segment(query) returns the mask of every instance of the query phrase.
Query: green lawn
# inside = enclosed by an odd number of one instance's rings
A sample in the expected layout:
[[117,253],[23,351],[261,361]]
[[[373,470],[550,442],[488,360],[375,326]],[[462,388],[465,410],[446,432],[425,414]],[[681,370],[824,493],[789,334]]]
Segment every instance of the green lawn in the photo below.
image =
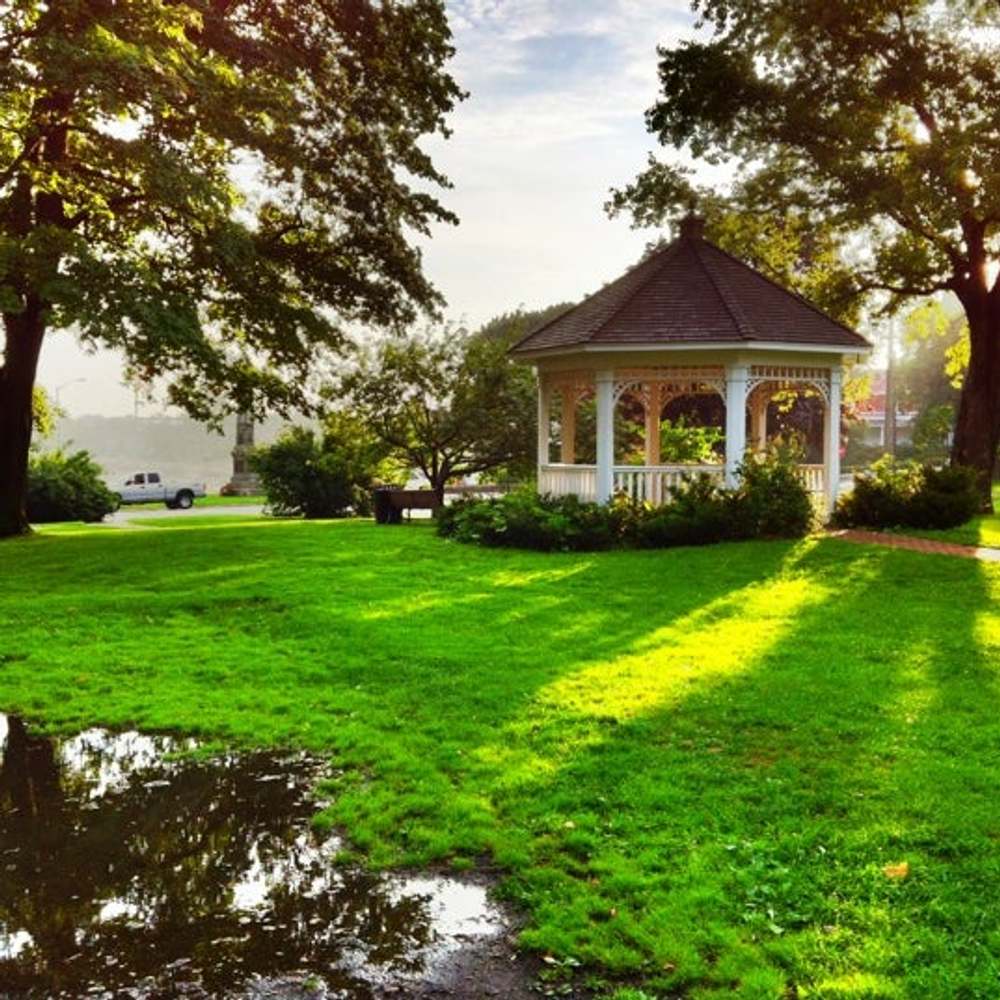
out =
[[[179,730],[238,744],[292,744],[331,751],[345,769],[323,820],[341,825],[372,864],[496,864],[505,875],[504,890],[528,915],[524,944],[582,965],[582,976],[641,986],[650,997],[994,998],[1000,995],[1000,684],[1000,566],[822,540],[665,551],[551,556],[457,546],[439,541],[426,524],[380,529],[368,523],[219,522],[197,517],[154,529],[66,529],[0,545],[0,705],[65,729],[98,723]],[[910,875],[891,879],[882,868],[905,862]]]
[[956,528],[939,531],[913,531],[907,533],[961,544],[1000,548],[1000,484],[995,484],[993,488],[994,507],[997,513],[978,517]]

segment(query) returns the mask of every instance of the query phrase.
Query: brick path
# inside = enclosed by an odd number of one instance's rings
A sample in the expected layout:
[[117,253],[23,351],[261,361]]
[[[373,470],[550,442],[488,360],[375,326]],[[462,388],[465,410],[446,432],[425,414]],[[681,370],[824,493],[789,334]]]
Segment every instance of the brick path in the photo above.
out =
[[830,532],[831,537],[853,543],[881,545],[897,549],[902,549],[929,554],[937,554],[976,559],[989,562],[1000,562],[1000,549],[981,548],[916,537],[879,532],[851,529]]

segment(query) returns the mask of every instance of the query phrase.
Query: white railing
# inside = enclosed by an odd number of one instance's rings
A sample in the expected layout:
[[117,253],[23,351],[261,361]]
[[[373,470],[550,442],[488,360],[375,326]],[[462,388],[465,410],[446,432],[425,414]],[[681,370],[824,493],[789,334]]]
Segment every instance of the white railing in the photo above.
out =
[[703,473],[720,481],[724,474],[724,465],[673,465],[671,466],[617,466],[614,470],[614,491],[625,495],[638,502],[648,502],[656,506],[670,500],[670,490],[681,485],[685,479],[692,478]]
[[[668,501],[670,489],[680,485],[685,478],[692,477],[704,472],[721,481],[725,468],[721,465],[675,465],[650,467],[638,466],[616,466],[614,470],[614,492],[624,494],[637,501],[660,504]],[[559,496],[574,494],[584,500],[596,499],[597,485],[597,471],[594,465],[573,465],[552,463],[541,467],[539,471],[539,492]]]
[[[704,473],[721,482],[724,477],[724,465],[666,465],[662,466],[615,466],[614,471],[614,492],[623,494],[639,502],[648,502],[656,506],[670,500],[670,490],[680,485],[686,479]],[[594,501],[597,490],[597,473],[595,465],[563,464],[554,463],[540,467],[538,488],[540,493],[561,496],[574,494],[583,500]],[[800,465],[798,471],[809,492],[819,495],[825,494],[825,471],[823,465]]]
[[807,489],[814,494],[825,494],[825,469],[823,465],[799,465],[799,474]]
[[542,494],[550,494],[554,496],[576,495],[582,500],[593,501],[596,497],[596,465],[551,464],[543,466],[539,469],[538,491]]

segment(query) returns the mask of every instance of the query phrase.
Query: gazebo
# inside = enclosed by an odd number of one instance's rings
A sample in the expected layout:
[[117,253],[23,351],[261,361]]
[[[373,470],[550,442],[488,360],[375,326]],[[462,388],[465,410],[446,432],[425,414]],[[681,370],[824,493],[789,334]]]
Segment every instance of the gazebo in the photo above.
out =
[[[530,333],[512,348],[512,358],[535,365],[538,377],[538,491],[605,502],[620,491],[638,500],[662,503],[685,476],[705,471],[732,486],[749,441],[755,451],[767,447],[769,403],[776,394],[791,391],[820,396],[824,406],[822,463],[800,466],[806,485],[830,509],[835,502],[840,474],[841,391],[844,365],[871,352],[866,339],[705,239],[702,219],[688,216],[681,224],[679,238],[570,310]],[[661,464],[660,425],[664,409],[674,398],[717,393],[725,405],[725,463],[712,465]],[[645,417],[645,452],[642,466],[615,463],[615,410],[626,395],[641,404]],[[591,396],[596,401],[596,465],[576,462],[577,406]],[[559,462],[551,462],[553,401],[559,396]]]

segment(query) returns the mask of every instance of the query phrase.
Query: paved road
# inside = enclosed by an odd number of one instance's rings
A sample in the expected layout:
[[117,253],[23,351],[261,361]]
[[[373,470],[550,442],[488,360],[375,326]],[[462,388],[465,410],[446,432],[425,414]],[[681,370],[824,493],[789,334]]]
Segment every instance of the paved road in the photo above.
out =
[[125,506],[107,518],[104,523],[122,525],[143,520],[169,518],[183,519],[195,516],[237,516],[258,515],[263,512],[263,506],[250,504],[212,507],[194,507],[188,510],[172,510],[164,507],[157,509],[136,509]]

